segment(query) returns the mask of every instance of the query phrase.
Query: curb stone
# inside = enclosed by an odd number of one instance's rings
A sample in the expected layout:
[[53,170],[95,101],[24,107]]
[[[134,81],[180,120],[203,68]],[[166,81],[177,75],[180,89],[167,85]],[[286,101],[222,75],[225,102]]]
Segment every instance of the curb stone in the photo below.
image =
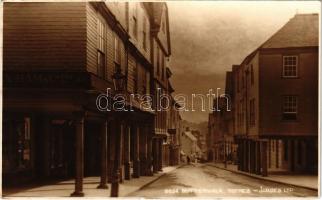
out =
[[308,186],[304,186],[290,183],[286,183],[281,181],[273,180],[260,177],[254,175],[241,172],[221,167],[211,164],[207,163],[209,164],[206,164],[206,165],[217,168],[223,170],[229,171],[234,173],[246,176],[253,178],[257,178],[256,179],[268,181],[281,184],[287,185],[295,187],[298,187],[310,190],[317,191],[318,191],[318,188],[313,188]]
[[[144,184],[136,190],[128,194],[122,195],[122,197],[131,197],[131,193],[132,194],[150,185],[158,180],[162,177],[166,175],[168,173],[170,172],[165,172],[165,173],[162,174],[151,181]],[[171,172],[184,166],[185,165],[180,165],[176,166],[173,167],[175,167],[174,169],[170,171]]]

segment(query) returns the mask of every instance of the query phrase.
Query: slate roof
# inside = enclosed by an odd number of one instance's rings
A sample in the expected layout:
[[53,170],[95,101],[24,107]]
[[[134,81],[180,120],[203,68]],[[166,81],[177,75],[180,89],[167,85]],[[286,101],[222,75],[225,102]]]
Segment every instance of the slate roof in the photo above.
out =
[[157,28],[159,30],[160,28],[163,11],[163,7],[164,5],[166,6],[168,5],[164,2],[144,2],[143,4],[145,5],[149,12],[152,20],[152,24],[153,28]]
[[253,58],[260,49],[279,48],[310,47],[319,46],[319,16],[315,12],[311,14],[297,14],[292,18],[280,29],[274,34],[266,41],[251,53],[242,61],[241,65],[246,64]]
[[167,29],[166,27],[167,34],[166,34],[168,38],[167,37],[167,41],[168,49],[167,50],[168,56],[171,55],[171,44],[170,39],[169,22],[168,7],[166,2],[144,2],[144,4],[148,11],[149,12],[151,25],[153,32],[160,32],[162,17],[164,9],[165,6],[166,23]]
[[161,23],[161,19],[162,15],[163,5],[166,3],[162,2],[154,2],[152,3],[154,18],[154,23],[160,27]]
[[301,47],[318,46],[319,36],[319,18],[318,14],[297,14],[292,18],[279,30],[265,42],[261,46],[260,48],[276,48],[297,47]]

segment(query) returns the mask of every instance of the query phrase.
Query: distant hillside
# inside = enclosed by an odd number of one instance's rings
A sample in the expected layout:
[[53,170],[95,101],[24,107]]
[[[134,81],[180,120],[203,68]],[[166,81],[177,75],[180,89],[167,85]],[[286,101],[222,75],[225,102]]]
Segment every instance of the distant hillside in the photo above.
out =
[[182,121],[184,129],[184,131],[186,127],[189,127],[191,131],[192,130],[199,130],[201,134],[206,135],[208,130],[208,122],[205,121],[205,122],[196,123],[187,121],[188,120],[184,120]]

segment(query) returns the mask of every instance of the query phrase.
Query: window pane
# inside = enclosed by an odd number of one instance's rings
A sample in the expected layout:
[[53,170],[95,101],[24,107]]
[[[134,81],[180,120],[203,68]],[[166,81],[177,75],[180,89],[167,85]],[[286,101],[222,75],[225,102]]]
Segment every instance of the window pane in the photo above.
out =
[[103,52],[98,51],[97,67],[97,75],[102,78],[105,78],[105,54],[101,53]]
[[283,119],[289,120],[293,120],[296,119],[297,113],[297,97],[295,96],[286,96],[284,97],[283,108]]
[[286,77],[296,77],[297,75],[297,56],[284,56],[283,59],[283,76]]

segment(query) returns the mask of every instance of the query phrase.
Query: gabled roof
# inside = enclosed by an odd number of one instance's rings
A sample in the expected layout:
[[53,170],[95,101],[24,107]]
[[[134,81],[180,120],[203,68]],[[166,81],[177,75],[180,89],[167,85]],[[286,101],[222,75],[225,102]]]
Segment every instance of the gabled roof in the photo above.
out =
[[159,26],[157,27],[160,28],[162,15],[163,6],[167,4],[164,2],[153,2],[152,5],[153,13],[154,17],[153,21],[154,19],[154,25],[155,25]]
[[166,2],[146,2],[144,3],[146,7],[147,8],[148,8],[150,14],[151,20],[152,33],[157,33],[160,31],[163,13],[163,11],[165,12],[166,28],[167,34],[166,32],[167,37],[167,41],[168,49],[166,50],[169,56],[170,54],[171,56],[171,46],[170,31],[169,18],[168,7]]
[[297,14],[292,18],[278,31],[263,44],[262,43],[261,48],[278,48],[297,47],[301,47],[318,46],[319,36],[319,19],[318,14]]
[[147,9],[151,18],[151,25],[152,27],[157,29],[158,31],[160,28],[162,16],[163,5],[167,5],[166,4],[165,2],[143,2],[143,4]]
[[[240,65],[247,64],[250,62],[260,49],[282,48],[303,47],[313,47],[319,45],[319,19],[318,14],[315,13],[311,14],[297,14],[292,18],[280,29],[274,34],[266,41],[252,52],[244,59]],[[234,64],[232,68],[238,68]]]

